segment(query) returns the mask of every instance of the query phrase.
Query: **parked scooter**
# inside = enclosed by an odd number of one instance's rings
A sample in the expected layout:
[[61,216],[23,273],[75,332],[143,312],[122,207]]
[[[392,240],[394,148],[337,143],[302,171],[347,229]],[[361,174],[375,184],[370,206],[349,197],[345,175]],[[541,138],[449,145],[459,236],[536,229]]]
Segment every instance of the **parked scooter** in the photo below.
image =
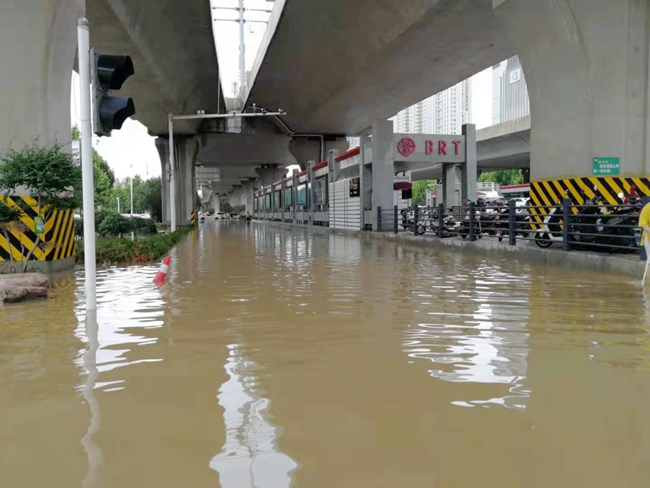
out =
[[[510,208],[507,206],[501,206],[499,209],[499,216],[496,224],[498,240],[501,242],[503,238],[509,236],[510,230]],[[515,213],[515,235],[520,236],[525,239],[528,238],[530,230],[530,217],[528,213]]]
[[[535,232],[535,243],[541,248],[550,248],[554,242],[563,242],[563,207],[559,205],[552,208],[545,218],[539,229]],[[565,198],[568,198],[568,189],[565,192]]]
[[428,227],[435,235],[443,237],[449,237],[457,235],[461,232],[461,224],[455,220],[452,215],[448,215],[443,217],[442,226],[442,232],[439,231],[440,227],[439,219],[437,215],[432,215],[429,220],[429,224]]

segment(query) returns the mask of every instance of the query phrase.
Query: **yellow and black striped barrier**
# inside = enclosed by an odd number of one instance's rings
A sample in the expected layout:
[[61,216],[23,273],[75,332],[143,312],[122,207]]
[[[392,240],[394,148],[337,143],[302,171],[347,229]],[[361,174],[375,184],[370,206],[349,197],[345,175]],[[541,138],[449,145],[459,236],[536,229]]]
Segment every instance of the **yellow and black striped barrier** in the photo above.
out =
[[190,223],[193,227],[194,226],[198,225],[198,215],[196,211],[194,210],[192,210],[191,214]]
[[[621,193],[628,195],[633,184],[637,187],[637,192],[642,196],[650,196],[650,178],[626,177],[584,177],[532,182],[530,188],[530,197],[533,206],[547,208],[531,208],[530,212],[533,216],[533,223],[542,223],[544,218],[550,211],[549,207],[561,204],[566,194],[574,205],[583,205],[586,198],[598,197],[605,205],[621,205],[617,194]],[[595,195],[594,186],[598,188],[598,195]]]
[[[46,261],[54,261],[76,256],[74,233],[74,214],[72,210],[59,211],[55,210],[48,213],[46,220],[45,213],[41,208],[41,216],[44,220],[44,232],[41,236],[41,241],[29,260]],[[0,231],[0,261],[26,261],[29,252],[33,249],[38,237],[35,231],[35,220],[38,216],[38,204],[36,200],[30,197],[0,197],[8,206],[21,209],[23,213],[21,221],[26,229],[21,230],[8,228],[7,237],[4,232]]]

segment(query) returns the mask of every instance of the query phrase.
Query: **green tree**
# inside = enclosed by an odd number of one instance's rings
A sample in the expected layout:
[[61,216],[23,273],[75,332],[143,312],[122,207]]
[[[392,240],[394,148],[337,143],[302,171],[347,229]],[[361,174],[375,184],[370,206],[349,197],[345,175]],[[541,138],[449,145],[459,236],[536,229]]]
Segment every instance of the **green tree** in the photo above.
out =
[[426,193],[429,188],[433,186],[434,188],[437,181],[435,180],[421,180],[413,182],[412,187],[412,199],[414,205],[426,205]]
[[150,213],[153,219],[159,222],[162,221],[162,196],[161,177],[152,178],[143,182],[139,190],[141,196],[142,206],[145,211]]
[[522,171],[518,169],[489,172],[482,173],[479,178],[479,182],[493,182],[505,186],[523,184],[524,178]]
[[[37,211],[40,216],[45,210],[45,221],[50,216],[52,211],[78,208],[80,204],[80,194],[75,189],[81,187],[81,169],[73,157],[63,151],[61,145],[43,146],[34,143],[18,151],[11,149],[0,157],[0,190],[8,193],[13,192],[20,188],[25,189],[38,203]],[[34,244],[27,256],[23,271],[27,269],[27,263],[35,250],[42,242],[39,234]]]
[[[110,201],[112,197],[112,192],[115,182],[115,176],[113,171],[101,155],[93,148],[93,157],[95,205],[99,208],[110,206]],[[72,140],[80,141],[80,132],[76,124],[72,129]]]
[[[161,221],[162,215],[161,179],[158,177],[147,180],[143,180],[138,174],[133,179],[134,213],[139,214],[146,213],[150,213],[152,218]],[[130,211],[130,181],[128,177],[122,180],[117,180],[111,194],[109,208],[117,210],[117,198],[119,196],[122,212],[126,213]]]

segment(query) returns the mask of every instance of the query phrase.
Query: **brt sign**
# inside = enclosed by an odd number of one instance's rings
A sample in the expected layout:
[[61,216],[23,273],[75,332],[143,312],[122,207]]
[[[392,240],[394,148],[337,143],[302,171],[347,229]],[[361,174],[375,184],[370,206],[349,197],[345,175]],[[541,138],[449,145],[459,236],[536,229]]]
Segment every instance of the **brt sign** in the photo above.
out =
[[433,163],[464,163],[466,158],[465,136],[453,135],[438,135],[437,136],[412,134],[407,136],[403,135],[395,135],[395,141],[394,145],[395,151],[394,161]]

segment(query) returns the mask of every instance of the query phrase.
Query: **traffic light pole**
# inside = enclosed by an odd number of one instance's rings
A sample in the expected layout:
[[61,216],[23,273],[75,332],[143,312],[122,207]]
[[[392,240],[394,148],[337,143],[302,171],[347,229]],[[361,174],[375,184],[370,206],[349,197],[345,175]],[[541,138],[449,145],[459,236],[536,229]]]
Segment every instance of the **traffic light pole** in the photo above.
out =
[[78,21],[78,42],[80,101],[81,162],[82,172],[84,243],[85,290],[86,306],[86,311],[96,311],[96,254],[95,231],[94,190],[92,146],[91,80],[89,27],[87,19],[83,18]]
[[280,110],[276,112],[242,113],[220,114],[209,114],[199,113],[191,115],[174,115],[171,113],[168,114],[168,131],[169,135],[168,142],[169,161],[170,171],[170,195],[171,233],[177,229],[176,212],[176,197],[175,180],[176,176],[174,146],[174,129],[173,124],[174,120],[191,120],[214,119],[245,118],[266,117],[270,116],[274,117],[286,115],[286,112]]

